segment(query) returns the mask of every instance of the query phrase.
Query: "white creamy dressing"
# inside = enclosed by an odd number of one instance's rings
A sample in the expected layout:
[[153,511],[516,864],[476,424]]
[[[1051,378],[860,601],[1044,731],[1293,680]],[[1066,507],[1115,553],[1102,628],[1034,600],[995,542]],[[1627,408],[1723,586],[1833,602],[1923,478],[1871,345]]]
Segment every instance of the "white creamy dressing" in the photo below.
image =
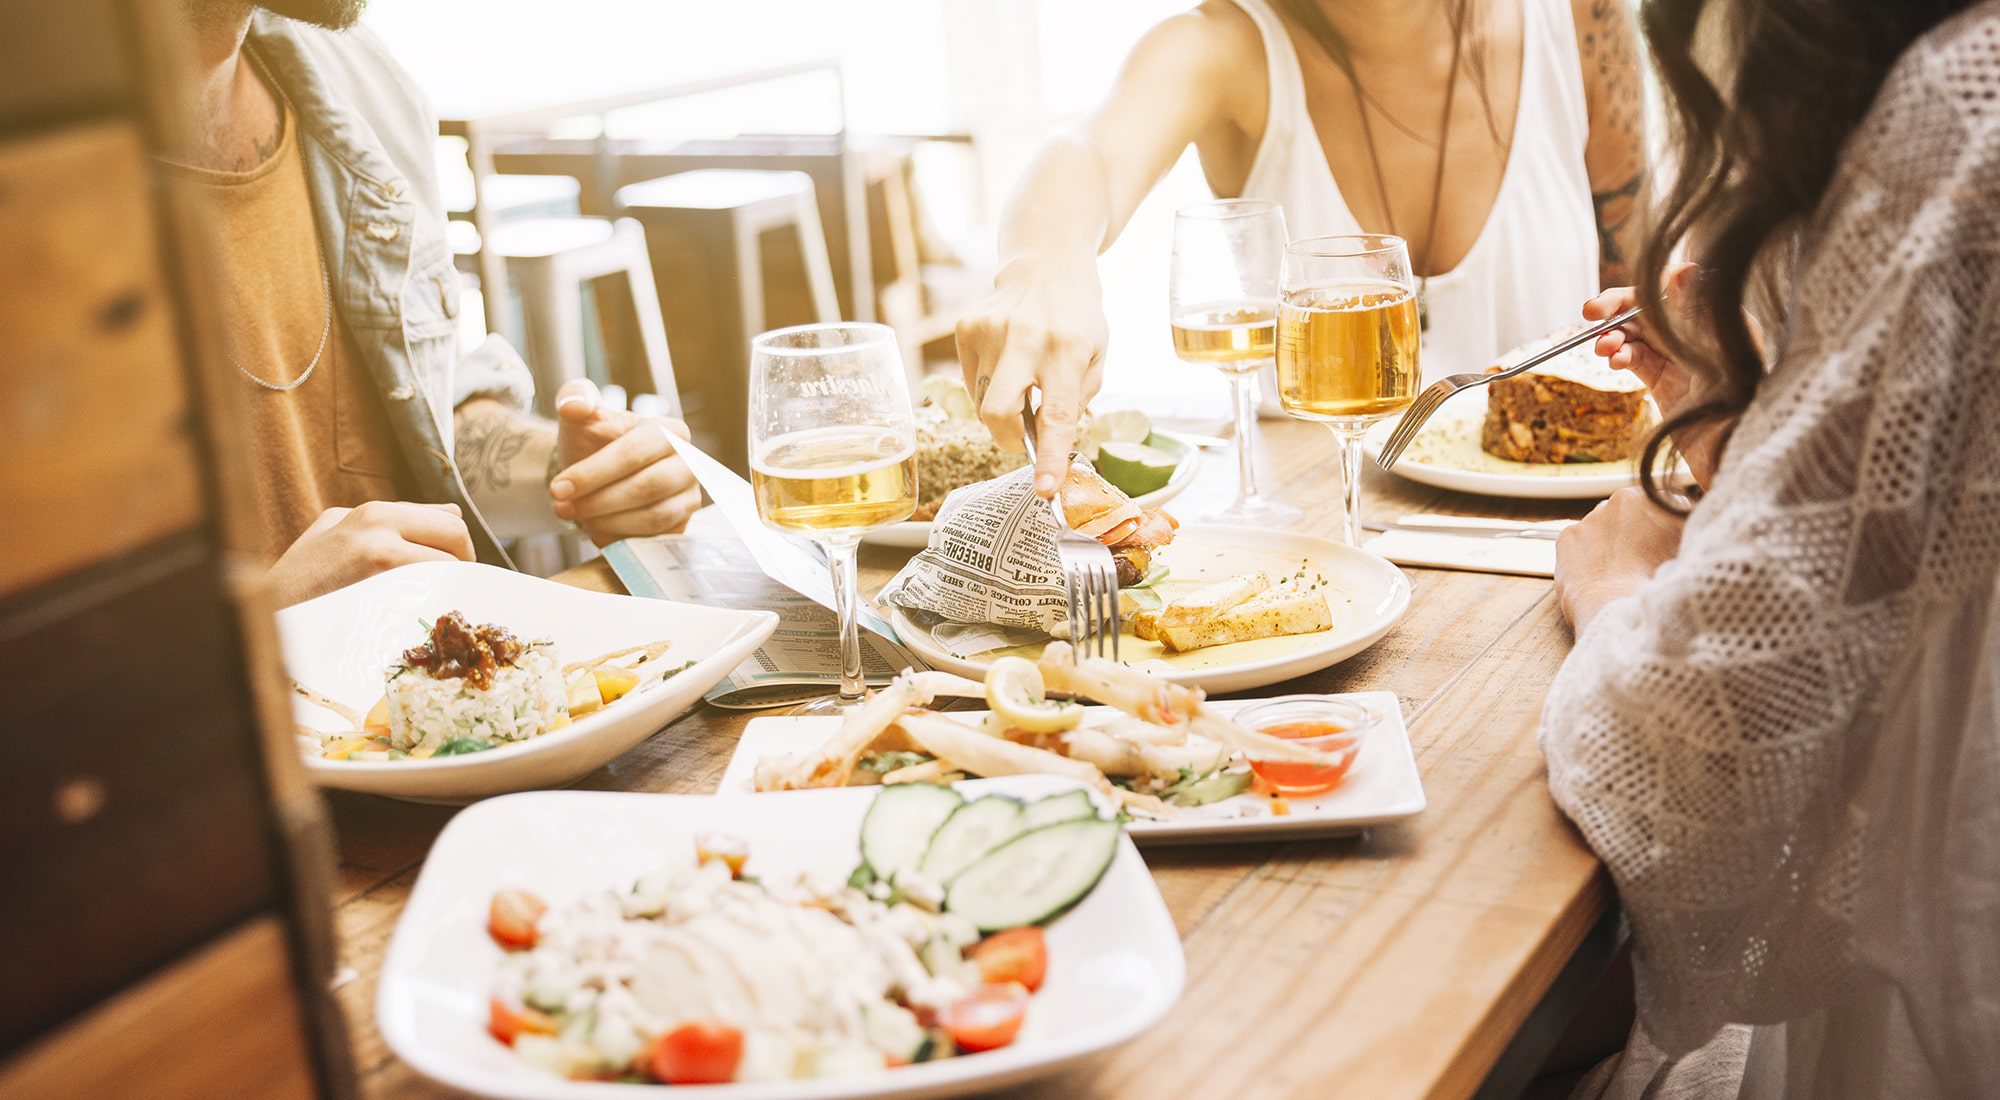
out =
[[800,882],[783,890],[733,880],[722,863],[646,875],[627,894],[597,893],[544,917],[537,947],[508,957],[495,992],[589,1021],[589,1033],[578,1037],[611,1064],[629,1059],[627,1033],[638,1043],[698,1019],[720,1021],[742,1029],[746,1042],[737,1080],[775,1080],[882,1068],[884,1052],[870,1040],[869,1015],[906,1012],[902,1005],[934,1010],[967,993],[971,985],[958,975],[933,976],[917,953],[932,937],[945,936],[961,947],[978,936],[958,918],[926,912],[907,904],[890,907],[847,888]]

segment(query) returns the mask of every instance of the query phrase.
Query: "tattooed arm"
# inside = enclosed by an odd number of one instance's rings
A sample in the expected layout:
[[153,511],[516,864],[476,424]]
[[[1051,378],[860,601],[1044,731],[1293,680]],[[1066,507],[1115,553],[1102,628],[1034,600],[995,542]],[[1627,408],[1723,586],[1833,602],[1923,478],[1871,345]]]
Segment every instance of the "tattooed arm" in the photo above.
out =
[[1650,196],[1647,171],[1648,148],[1645,119],[1643,57],[1634,16],[1626,0],[1573,0],[1577,38],[1589,113],[1589,135],[1585,153],[1600,243],[1600,286],[1607,287],[1630,285]]
[[553,422],[525,414],[492,397],[473,397],[458,405],[455,416],[455,457],[463,481],[476,506],[505,538],[553,528],[548,483],[558,430]]
[[455,418],[456,462],[473,501],[504,538],[550,529],[556,520],[573,522],[600,547],[625,537],[640,537],[678,532],[701,501],[701,492],[675,445],[689,434],[681,421],[643,416],[604,405],[594,384],[574,379],[557,392],[558,422],[524,414],[493,398],[474,397],[458,405]]

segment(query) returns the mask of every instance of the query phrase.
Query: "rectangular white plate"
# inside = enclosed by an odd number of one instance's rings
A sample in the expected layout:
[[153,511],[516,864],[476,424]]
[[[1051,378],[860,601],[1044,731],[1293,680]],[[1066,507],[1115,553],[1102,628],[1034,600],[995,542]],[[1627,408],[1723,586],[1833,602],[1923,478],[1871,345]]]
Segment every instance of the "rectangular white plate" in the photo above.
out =
[[[554,732],[477,753],[424,760],[362,761],[327,760],[311,748],[302,753],[306,769],[320,785],[425,801],[467,801],[492,794],[568,785],[643,741],[700,701],[703,694],[749,656],[775,629],[778,617],[767,611],[733,610],[594,592],[481,564],[454,561],[405,565],[276,613],[286,667],[293,680],[362,713],[383,695],[386,671],[406,648],[424,640],[420,623],[457,609],[475,624],[498,623],[525,640],[550,639],[562,663],[586,660],[624,647],[664,640],[673,643],[661,659],[673,666],[692,660],[694,665]],[[318,730],[341,730],[346,721],[293,695],[297,723]]]
[[[1132,821],[1127,831],[1141,843],[1207,842],[1340,835],[1415,815],[1427,805],[1398,700],[1393,692],[1379,691],[1341,695],[1368,708],[1379,719],[1365,737],[1353,768],[1336,789],[1316,796],[1287,798],[1292,812],[1282,817],[1270,814],[1266,800],[1249,794],[1205,806],[1182,809],[1173,821]],[[767,755],[802,755],[816,750],[838,726],[836,717],[761,717],[748,722],[717,791],[722,794],[753,794],[756,762]],[[1257,700],[1217,700],[1208,704],[1229,715]],[[1106,721],[1116,714],[1110,707],[1088,707],[1085,723]],[[955,719],[977,723],[985,712],[954,711]]]
[[[481,802],[459,813],[438,837],[404,909],[384,962],[377,1004],[378,1027],[394,1052],[423,1075],[448,1087],[504,1100],[587,1100],[654,1095],[732,1100],[829,1100],[836,1097],[965,1095],[1033,1078],[1133,1038],[1159,1021],[1178,999],[1186,971],[1179,938],[1156,886],[1129,838],[1092,894],[1048,927],[1049,971],[1016,1041],[1008,1048],[847,1078],[699,1087],[572,1082],[529,1066],[485,1032],[488,988],[503,954],[484,930],[488,905],[496,888],[530,889],[555,908],[586,891],[622,887],[648,870],[689,857],[695,832],[719,830],[749,842],[751,872],[773,880],[808,868],[844,875],[859,861],[858,826],[876,791],[872,788],[793,792],[745,798],[564,791],[517,794]],[[968,797],[996,791],[1030,799],[1076,787],[1067,778],[1031,776],[961,783]]]

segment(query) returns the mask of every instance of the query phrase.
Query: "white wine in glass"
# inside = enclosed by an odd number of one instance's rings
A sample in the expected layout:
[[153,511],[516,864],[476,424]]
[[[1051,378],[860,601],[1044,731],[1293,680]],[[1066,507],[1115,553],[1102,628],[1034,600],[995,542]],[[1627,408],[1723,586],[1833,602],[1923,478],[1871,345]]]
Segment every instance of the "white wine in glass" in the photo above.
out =
[[914,448],[893,433],[864,425],[801,430],[764,442],[752,464],[752,479],[761,516],[772,526],[813,536],[868,529],[906,519],[914,512],[917,492]]
[[865,532],[910,518],[916,506],[915,425],[903,364],[892,329],[874,324],[820,324],[777,330],[752,340],[749,403],[749,436],[753,490],[761,519],[773,528],[814,538],[827,555],[840,629],[841,682],[838,697],[808,704],[794,713],[835,713],[860,701],[864,693],[859,640],[856,553]]
[[1420,391],[1419,316],[1405,243],[1400,238],[1380,235],[1347,235],[1306,239],[1287,246],[1278,329],[1278,369],[1281,404],[1292,417],[1325,423],[1339,440],[1346,503],[1345,542],[1359,546],[1361,439],[1371,424],[1407,409]]
[[1276,337],[1276,302],[1239,301],[1191,307],[1172,318],[1172,333],[1176,354],[1184,361],[1206,364],[1230,374],[1252,373],[1274,358]]
[[1218,369],[1231,383],[1239,470],[1237,496],[1231,505],[1203,516],[1208,520],[1249,525],[1283,526],[1295,522],[1301,514],[1297,508],[1268,499],[1259,493],[1254,458],[1256,446],[1255,375],[1275,357],[1279,273],[1287,234],[1280,206],[1264,200],[1222,200],[1183,208],[1176,213],[1169,291],[1170,320],[1176,353],[1182,360]]

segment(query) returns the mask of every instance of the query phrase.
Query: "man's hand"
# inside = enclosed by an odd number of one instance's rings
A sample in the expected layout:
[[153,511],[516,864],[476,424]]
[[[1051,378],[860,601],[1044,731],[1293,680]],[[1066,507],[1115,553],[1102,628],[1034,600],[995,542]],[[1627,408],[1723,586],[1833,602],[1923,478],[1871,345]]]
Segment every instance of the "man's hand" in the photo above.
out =
[[1662,564],[1677,556],[1685,519],[1656,505],[1637,486],[1620,489],[1599,505],[1582,521],[1564,530],[1556,543],[1555,588],[1565,616],[1579,634],[1606,603],[1639,590]]
[[685,424],[678,420],[644,417],[605,406],[594,383],[578,378],[565,384],[555,399],[558,419],[557,459],[562,468],[550,482],[549,491],[557,518],[576,522],[600,548],[625,537],[641,537],[679,532],[700,504],[701,491],[685,461],[675,453],[674,440],[689,438]]
[[422,561],[475,560],[472,540],[457,505],[374,501],[352,508],[325,509],[274,564],[269,574],[281,606],[289,606],[403,565]]

